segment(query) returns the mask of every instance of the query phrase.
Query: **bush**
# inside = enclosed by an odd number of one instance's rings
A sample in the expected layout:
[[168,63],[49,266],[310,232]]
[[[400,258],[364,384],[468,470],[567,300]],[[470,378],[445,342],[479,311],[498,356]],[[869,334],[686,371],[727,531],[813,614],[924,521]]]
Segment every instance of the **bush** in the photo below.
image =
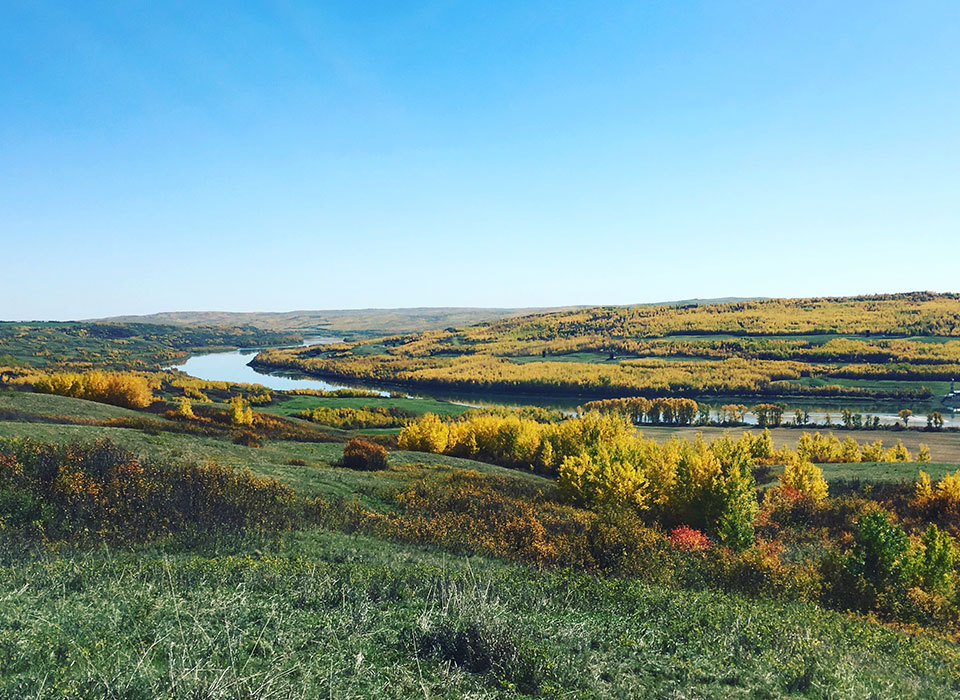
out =
[[780,478],[781,487],[797,491],[804,497],[815,503],[823,501],[828,496],[828,485],[823,475],[822,469],[798,456],[792,456],[787,462]]
[[618,575],[639,577],[648,582],[664,583],[670,580],[671,574],[670,554],[666,540],[659,530],[648,527],[631,509],[605,508],[585,529],[590,556],[601,570]]
[[262,448],[262,443],[257,435],[251,431],[245,430],[236,435],[233,440],[234,444],[242,445],[247,447],[258,448]]
[[361,439],[352,439],[345,445],[342,462],[343,466],[353,469],[364,470],[382,470],[388,467],[388,452],[383,446]]
[[135,409],[145,408],[151,404],[154,398],[149,380],[145,376],[129,373],[92,371],[81,374],[77,373],[56,373],[43,376],[35,381],[33,387],[36,392],[73,397]]
[[211,464],[206,465],[141,463],[133,454],[104,439],[93,442],[75,442],[62,446],[27,440],[0,440],[0,530],[17,529],[21,536],[47,541],[105,540],[127,545],[173,535],[204,535],[217,532],[238,533],[247,530],[270,532],[291,528],[295,517],[293,492],[273,479],[258,477],[249,472]]
[[709,538],[700,531],[684,525],[674,528],[670,533],[669,540],[671,545],[675,548],[684,551],[702,551],[710,548],[712,543]]
[[904,580],[905,567],[908,563],[908,538],[902,527],[890,521],[887,513],[881,510],[874,510],[863,515],[858,521],[854,548],[844,562],[844,569],[855,579],[849,593],[857,592],[859,607],[872,608],[888,594],[901,587]]

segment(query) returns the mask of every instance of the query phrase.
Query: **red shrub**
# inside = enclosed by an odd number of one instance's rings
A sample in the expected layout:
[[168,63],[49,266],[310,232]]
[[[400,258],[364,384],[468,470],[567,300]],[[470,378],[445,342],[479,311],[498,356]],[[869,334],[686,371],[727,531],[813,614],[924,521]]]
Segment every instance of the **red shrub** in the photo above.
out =
[[701,551],[709,548],[712,544],[710,539],[699,530],[693,529],[686,525],[682,525],[671,530],[669,537],[670,542],[673,547],[677,549],[689,551]]

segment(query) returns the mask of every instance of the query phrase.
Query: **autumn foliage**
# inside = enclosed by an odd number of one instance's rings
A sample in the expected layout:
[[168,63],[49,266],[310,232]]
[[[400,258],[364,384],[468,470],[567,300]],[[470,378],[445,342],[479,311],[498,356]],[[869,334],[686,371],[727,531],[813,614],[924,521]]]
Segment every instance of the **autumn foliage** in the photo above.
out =
[[213,464],[162,464],[142,462],[110,441],[74,442],[60,446],[33,441],[2,439],[0,445],[0,527],[43,541],[100,539],[129,544],[175,535],[256,530],[274,532],[291,527],[294,521],[293,492],[273,479],[256,476],[250,472]]
[[353,469],[364,470],[378,470],[388,468],[388,454],[386,449],[381,445],[360,439],[352,439],[345,445],[342,460],[343,466]]
[[84,373],[55,373],[42,376],[34,382],[33,387],[37,392],[78,398],[135,409],[147,407],[153,400],[151,381],[144,375],[130,373],[91,371]]

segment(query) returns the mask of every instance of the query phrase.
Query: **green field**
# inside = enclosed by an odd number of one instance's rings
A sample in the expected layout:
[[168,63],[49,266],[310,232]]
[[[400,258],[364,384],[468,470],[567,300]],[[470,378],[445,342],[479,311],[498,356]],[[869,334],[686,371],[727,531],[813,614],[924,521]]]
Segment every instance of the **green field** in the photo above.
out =
[[305,410],[311,410],[317,407],[358,409],[364,407],[399,408],[415,414],[430,413],[443,416],[456,416],[468,411],[469,407],[444,401],[427,398],[401,398],[383,397],[379,398],[369,397],[360,398],[338,397],[294,396],[278,397],[274,403],[261,409],[265,412],[288,416],[293,416]]
[[[551,697],[777,697],[791,693],[813,697],[953,697],[960,689],[960,657],[954,645],[926,635],[908,635],[807,605],[775,603],[718,593],[668,590],[638,583],[542,573],[529,568],[322,531],[309,531],[287,538],[278,549],[209,553],[145,551],[129,553],[93,552],[0,565],[0,697],[295,697],[495,697],[529,693]],[[445,639],[460,640],[459,646],[443,647]]]

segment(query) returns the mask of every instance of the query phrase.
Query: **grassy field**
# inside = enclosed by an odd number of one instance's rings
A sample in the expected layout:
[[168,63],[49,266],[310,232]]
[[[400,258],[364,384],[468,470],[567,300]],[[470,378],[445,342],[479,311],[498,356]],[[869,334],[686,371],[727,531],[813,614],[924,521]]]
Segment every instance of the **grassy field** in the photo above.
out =
[[325,397],[305,396],[278,397],[273,404],[260,408],[265,412],[288,416],[292,416],[304,410],[311,410],[317,407],[358,409],[364,407],[399,408],[416,414],[431,413],[442,416],[458,416],[471,409],[466,406],[428,398],[394,398],[390,397],[374,398]]
[[554,697],[777,697],[793,693],[813,697],[952,697],[960,690],[960,659],[956,646],[925,635],[907,635],[808,605],[775,603],[710,592],[676,591],[623,581],[544,573],[478,558],[467,559],[375,539],[311,530],[289,538],[276,548],[215,553],[139,552],[90,552],[0,566],[0,695],[4,697],[204,698],[269,697],[507,697],[523,693]]
[[48,394],[8,391],[0,391],[0,411],[22,412],[44,417],[55,417],[80,418],[96,420],[106,420],[116,418],[135,418],[144,416],[143,412],[86,400]]

